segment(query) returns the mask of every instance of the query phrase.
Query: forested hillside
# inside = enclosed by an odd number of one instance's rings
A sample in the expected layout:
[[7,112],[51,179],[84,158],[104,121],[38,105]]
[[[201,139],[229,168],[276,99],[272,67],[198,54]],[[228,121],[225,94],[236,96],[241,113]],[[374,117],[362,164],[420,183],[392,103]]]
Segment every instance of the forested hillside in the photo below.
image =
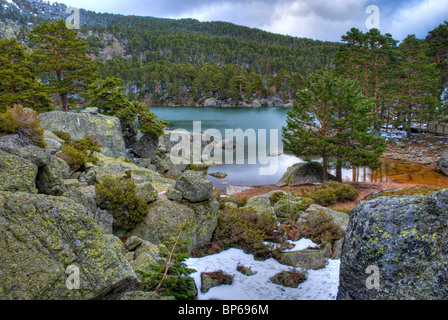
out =
[[[220,99],[236,105],[258,98],[266,98],[276,96],[284,100],[292,100],[302,82],[302,78],[322,68],[331,66],[340,44],[286,36],[224,22],[202,22],[192,19],[183,19],[179,20],[97,13],[80,9],[81,29],[78,34],[88,42],[88,52],[97,60],[100,78],[111,76],[120,77],[133,97],[154,104],[201,104],[208,98]],[[26,42],[28,33],[31,28],[48,19],[67,19],[66,5],[29,0],[0,0],[0,37],[7,38],[15,37],[20,40]]]

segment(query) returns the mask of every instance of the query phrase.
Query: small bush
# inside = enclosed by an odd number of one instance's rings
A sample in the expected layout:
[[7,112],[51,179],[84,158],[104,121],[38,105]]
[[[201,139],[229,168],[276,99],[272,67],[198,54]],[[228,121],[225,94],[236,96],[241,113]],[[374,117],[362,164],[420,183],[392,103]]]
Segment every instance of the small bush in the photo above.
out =
[[292,269],[288,271],[283,271],[270,278],[270,280],[274,283],[287,287],[297,288],[300,284],[306,281],[306,274],[300,271],[295,269]]
[[277,221],[270,213],[265,213],[259,214],[250,209],[242,208],[235,208],[227,207],[220,211],[220,215],[218,219],[218,225],[213,235],[209,249],[207,250],[207,254],[214,253],[231,248],[241,248],[244,252],[254,254],[255,258],[262,259],[270,257],[270,249],[262,243],[271,237],[276,237]]
[[99,142],[97,137],[88,135],[83,139],[77,140],[72,144],[74,148],[85,153],[88,151],[93,152],[101,152],[101,148],[102,146]]
[[314,243],[319,244],[334,243],[340,239],[344,236],[344,232],[339,226],[335,224],[332,216],[322,211],[312,214],[305,218],[305,222],[297,225],[297,229],[299,234],[301,238],[311,239]]
[[333,189],[329,188],[325,188],[319,187],[317,188],[301,188],[301,190],[304,196],[311,199],[316,203],[322,206],[329,206],[333,205],[337,203],[337,198],[335,193]]
[[6,112],[0,115],[0,134],[18,134],[21,140],[26,144],[35,145],[42,148],[45,147],[44,134],[44,130],[38,117],[36,112],[28,108],[24,108],[20,105],[16,105],[12,108],[9,108]]
[[302,187],[301,191],[304,196],[312,199],[316,203],[322,206],[330,206],[335,204],[338,202],[345,202],[354,201],[358,198],[359,194],[357,190],[353,187],[349,185],[332,181],[329,181],[318,187]]
[[236,196],[222,197],[218,196],[217,198],[220,204],[220,209],[224,209],[225,206],[223,205],[226,203],[235,203],[238,207],[242,207],[246,205],[248,201],[248,197],[246,196]]
[[57,137],[61,139],[67,144],[71,144],[72,140],[71,135],[68,133],[60,130],[56,130],[52,132],[57,136]]
[[333,189],[336,196],[338,202],[348,202],[357,200],[359,196],[359,192],[353,187],[347,184],[335,182],[333,181],[329,181],[324,183],[323,188],[328,188]]
[[67,144],[64,144],[60,153],[57,154],[57,156],[65,161],[69,166],[71,171],[74,172],[78,171],[81,167],[85,164],[86,160],[84,153],[78,150],[72,146]]
[[96,203],[101,209],[106,210],[114,216],[114,226],[122,229],[126,231],[130,231],[141,221],[148,211],[148,205],[143,199],[135,194],[134,191],[136,187],[135,183],[130,178],[122,179],[115,179],[109,176],[107,176],[102,183],[100,183],[95,186],[96,192]]

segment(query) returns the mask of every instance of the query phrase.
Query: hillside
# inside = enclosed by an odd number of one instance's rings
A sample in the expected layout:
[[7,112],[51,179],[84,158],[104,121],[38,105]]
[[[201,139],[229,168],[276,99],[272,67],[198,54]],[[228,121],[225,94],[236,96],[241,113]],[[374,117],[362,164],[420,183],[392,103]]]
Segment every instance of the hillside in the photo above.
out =
[[[340,44],[275,34],[226,22],[202,22],[192,19],[180,19],[180,20],[98,13],[80,9],[81,30],[78,34],[88,42],[88,51],[93,58],[98,58],[100,77],[115,76],[122,78],[131,94],[136,94],[139,99],[158,104],[195,104],[211,97],[222,100],[236,100],[248,102],[256,98],[265,98],[277,96],[285,101],[292,99],[302,77],[332,64]],[[66,5],[33,0],[0,0],[0,38],[15,37],[25,42],[27,33],[32,27],[50,19],[65,19],[70,15],[66,13]],[[186,65],[189,75],[179,74],[181,65]],[[230,87],[235,87],[233,93]],[[211,75],[204,78],[207,73]],[[260,75],[261,79],[254,77]]]

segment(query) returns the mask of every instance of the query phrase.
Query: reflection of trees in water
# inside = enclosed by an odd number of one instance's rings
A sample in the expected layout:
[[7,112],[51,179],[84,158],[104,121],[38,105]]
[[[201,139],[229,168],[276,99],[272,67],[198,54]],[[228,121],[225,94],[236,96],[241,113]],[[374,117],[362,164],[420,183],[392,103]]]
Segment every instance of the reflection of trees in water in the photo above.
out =
[[352,170],[352,182],[364,182],[375,183],[390,182],[404,184],[410,183],[413,184],[424,184],[438,186],[448,185],[448,177],[428,167],[416,164],[406,164],[399,161],[388,159],[382,159],[383,165],[375,171],[365,167],[354,167]]

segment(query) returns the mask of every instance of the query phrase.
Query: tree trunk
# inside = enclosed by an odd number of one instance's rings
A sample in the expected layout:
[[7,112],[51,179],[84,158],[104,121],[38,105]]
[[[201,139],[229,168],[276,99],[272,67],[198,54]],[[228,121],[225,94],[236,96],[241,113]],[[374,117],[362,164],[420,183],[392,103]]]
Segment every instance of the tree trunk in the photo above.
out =
[[68,112],[69,111],[68,104],[67,93],[61,93],[60,95],[62,106],[64,112]]

